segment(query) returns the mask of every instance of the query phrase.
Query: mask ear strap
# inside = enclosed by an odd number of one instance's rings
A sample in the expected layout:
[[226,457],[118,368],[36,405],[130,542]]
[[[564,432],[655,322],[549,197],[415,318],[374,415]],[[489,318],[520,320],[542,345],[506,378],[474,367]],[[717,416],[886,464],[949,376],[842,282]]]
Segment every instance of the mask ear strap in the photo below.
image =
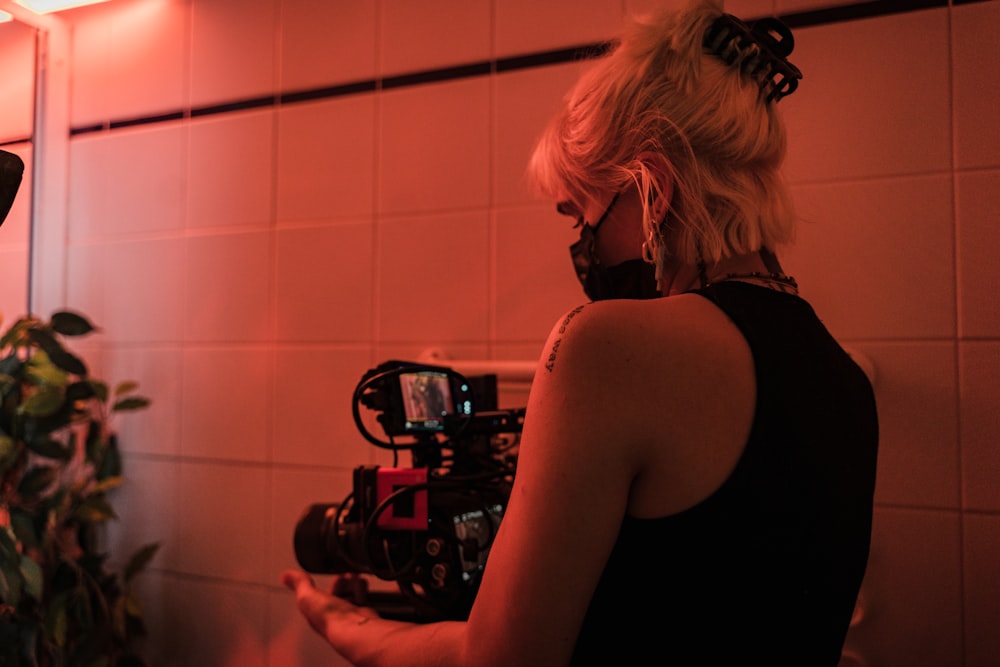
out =
[[704,256],[701,250],[700,242],[696,240],[696,247],[698,259],[697,266],[699,278],[701,284],[701,288],[706,288],[709,284],[707,273],[707,265],[704,259]]
[[770,249],[762,246],[759,251],[759,254],[768,271],[773,274],[782,274],[784,273],[776,256]]

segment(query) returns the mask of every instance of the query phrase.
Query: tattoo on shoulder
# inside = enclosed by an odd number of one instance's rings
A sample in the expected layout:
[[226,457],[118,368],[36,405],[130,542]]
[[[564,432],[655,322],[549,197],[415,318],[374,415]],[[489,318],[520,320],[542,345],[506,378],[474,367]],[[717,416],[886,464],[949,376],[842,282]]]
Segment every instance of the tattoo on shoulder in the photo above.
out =
[[[546,370],[552,372],[554,368],[557,353],[561,343],[561,338],[556,338],[552,345],[552,348],[548,356],[545,366]],[[567,314],[565,318],[559,326],[558,333],[564,334],[571,320],[579,313],[583,310],[584,306],[582,305],[575,308]]]

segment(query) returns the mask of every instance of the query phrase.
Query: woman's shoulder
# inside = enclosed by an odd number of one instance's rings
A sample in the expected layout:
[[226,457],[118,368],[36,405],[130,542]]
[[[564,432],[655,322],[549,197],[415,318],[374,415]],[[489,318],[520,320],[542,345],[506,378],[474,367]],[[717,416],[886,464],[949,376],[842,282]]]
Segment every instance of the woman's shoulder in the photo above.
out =
[[654,300],[612,300],[583,304],[568,311],[556,322],[550,333],[550,347],[558,340],[558,348],[569,347],[579,354],[597,361],[604,359],[612,363],[621,361],[643,351],[655,352],[658,357],[685,357],[700,350],[717,354],[719,344],[741,342],[742,337],[732,321],[713,302],[694,294],[683,294]]
[[571,408],[566,419],[583,419],[597,441],[616,441],[620,452],[634,462],[636,474],[629,511],[638,516],[661,516],[686,507],[705,497],[721,483],[740,455],[751,423],[755,400],[754,366],[749,346],[736,326],[712,302],[692,293],[647,301],[612,301],[592,303],[569,311],[554,328],[548,344],[549,357],[543,357],[544,370],[535,373],[543,397],[557,397]]
[[667,402],[672,398],[681,402],[700,397],[719,398],[720,385],[745,386],[752,377],[751,353],[745,339],[732,321],[710,301],[692,293],[651,300],[612,300],[585,304],[568,311],[552,328],[535,377],[543,376],[565,391],[581,392],[593,387],[600,389],[592,394],[601,397],[616,409],[631,399],[648,406],[651,394]]

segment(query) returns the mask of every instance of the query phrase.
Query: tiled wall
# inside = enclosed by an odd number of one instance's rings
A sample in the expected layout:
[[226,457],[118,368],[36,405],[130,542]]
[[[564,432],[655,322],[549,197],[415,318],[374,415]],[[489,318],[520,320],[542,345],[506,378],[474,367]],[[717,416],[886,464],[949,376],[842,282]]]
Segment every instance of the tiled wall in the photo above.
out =
[[[293,564],[291,529],[306,504],[343,498],[354,466],[380,460],[351,423],[350,395],[361,374],[373,364],[439,347],[457,358],[535,359],[552,322],[582,300],[567,258],[573,231],[526,191],[521,174],[532,140],[583,65],[571,62],[282,104],[267,101],[277,95],[591,43],[610,38],[623,12],[649,9],[655,0],[425,0],[159,0],[117,0],[66,14],[73,23],[70,191],[66,303],[41,303],[42,310],[64,305],[87,312],[103,329],[85,346],[104,378],[138,380],[155,405],[120,422],[127,482],[113,500],[122,518],[108,536],[119,557],[150,539],[164,545],[142,583],[152,634],[148,647],[157,665],[286,666],[339,663],[306,629],[276,576]],[[815,21],[797,29],[794,60],[806,74],[798,93],[782,102],[792,139],[787,169],[803,217],[799,243],[784,261],[837,337],[873,360],[883,437],[873,551],[861,609],[843,665],[987,667],[1000,655],[1000,594],[995,563],[1000,562],[1000,384],[1000,308],[996,294],[1000,240],[1000,70],[996,47],[1000,2],[982,1],[852,20]],[[726,8],[744,16],[821,12],[837,2],[742,0]],[[198,112],[231,101],[243,108],[222,114]]]
[[0,81],[0,149],[19,156],[26,165],[20,188],[12,206],[0,229],[0,325],[4,330],[26,311],[28,306],[29,244],[31,205],[32,161],[31,144],[34,104],[35,34],[33,29],[19,22],[0,23],[0,70],[4,73]]

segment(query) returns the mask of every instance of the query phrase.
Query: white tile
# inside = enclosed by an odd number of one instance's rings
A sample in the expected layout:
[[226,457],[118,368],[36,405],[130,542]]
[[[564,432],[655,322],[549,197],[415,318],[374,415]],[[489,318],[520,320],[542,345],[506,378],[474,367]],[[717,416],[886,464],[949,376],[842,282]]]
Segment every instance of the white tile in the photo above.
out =
[[29,313],[28,300],[28,290],[29,286],[28,275],[28,249],[26,244],[20,248],[12,247],[0,248],[0,323],[4,331],[18,319]]
[[4,145],[2,149],[20,157],[24,164],[24,171],[17,194],[0,231],[0,323],[4,330],[22,316],[27,314],[31,308],[28,302],[29,284],[29,261],[31,236],[32,184],[33,180],[31,174],[33,163],[30,142]]
[[771,15],[778,13],[775,8],[778,3],[773,0],[725,0],[724,5],[724,11],[734,15],[742,19],[752,19]]
[[[277,574],[270,571],[268,541],[270,537],[270,493],[269,472],[261,466],[190,462],[183,462],[178,469],[178,494],[176,502],[177,539],[175,567],[179,572],[246,583],[273,585]],[[223,620],[211,612],[202,620],[209,625]],[[198,589],[209,590],[208,581],[201,580]],[[183,607],[188,608],[194,603],[189,600]]]
[[191,86],[190,105],[195,107],[271,95],[276,91],[276,67],[274,61],[274,45],[278,34],[275,0],[199,0],[192,3],[191,56]]
[[491,4],[484,2],[468,2],[464,0],[425,0],[417,4],[406,0],[383,0],[380,7],[381,26],[379,43],[381,48],[379,73],[384,76],[435,69],[447,66],[487,61],[491,54]]
[[516,71],[499,75],[495,79],[495,103],[496,109],[495,132],[494,202],[499,205],[538,201],[526,178],[526,169],[535,145],[542,131],[563,105],[564,97],[584,68],[580,64],[571,63]]
[[186,0],[162,0],[158,2],[120,2],[95,5],[93,11],[70,14],[74,38],[72,57],[73,81],[71,123],[76,126],[117,119],[126,119],[176,111],[183,108],[188,101],[189,39],[190,2]]
[[379,173],[380,211],[390,213],[484,206],[489,203],[490,143],[490,82],[486,76],[386,91],[381,97]]
[[959,346],[960,369],[961,425],[962,460],[964,505],[967,509],[996,512],[1000,510],[1000,486],[996,483],[1000,475],[1000,449],[996,446],[1000,438],[1000,384],[997,379],[1000,375],[1000,342],[995,341],[961,342]]
[[798,186],[792,190],[800,219],[796,244],[782,254],[783,267],[798,279],[803,295],[811,302],[837,338],[920,338],[953,336],[955,332],[955,308],[953,260],[954,240],[951,178],[947,175]]
[[969,514],[965,519],[963,528],[964,548],[964,576],[965,606],[964,610],[965,632],[965,666],[989,667],[1000,653],[1000,634],[996,632],[1000,611],[1000,580],[997,576],[997,564],[1000,560],[1000,515]]
[[122,465],[122,485],[110,492],[107,498],[119,519],[108,523],[106,550],[116,570],[123,567],[135,553],[146,545],[156,543],[160,546],[147,568],[174,569],[182,547],[177,538],[176,512],[179,504],[178,497],[179,465],[173,461],[152,459],[138,454],[124,454]]
[[335,84],[374,79],[376,70],[375,59],[376,33],[376,0],[339,0],[335,2],[282,2],[281,7],[281,91],[289,92],[311,89]]
[[498,341],[510,342],[530,340],[542,345],[559,317],[570,309],[588,300],[575,274],[568,247],[579,238],[568,219],[557,214],[553,203],[551,206],[499,210],[496,215],[496,337]]
[[496,4],[495,15],[495,25],[496,55],[500,57],[526,54],[564,47],[586,45],[610,39],[616,35],[621,26],[622,4],[620,0],[553,0],[542,3],[532,0],[505,0]]
[[284,106],[279,111],[277,166],[277,218],[280,222],[366,216],[373,211],[375,167],[375,107],[373,94],[360,94],[318,102],[300,103]]
[[1000,106],[1000,58],[997,53],[996,25],[1000,25],[1000,2],[979,2],[952,7],[952,30],[954,85],[954,105],[957,167],[963,168],[1000,165],[1000,124],[997,119]]
[[111,13],[119,8],[108,3],[100,3],[83,10],[79,10],[70,14],[73,35],[70,58],[73,85],[70,90],[70,122],[72,126],[85,126],[90,124],[107,122],[114,111],[109,105],[109,93],[111,85],[112,51],[111,37],[113,20]]
[[178,370],[182,365],[181,349],[177,345],[162,346],[109,345],[103,349],[100,377],[109,385],[112,393],[121,382],[134,382],[138,384],[136,394],[150,398],[151,406],[138,411],[117,413],[113,418],[113,426],[119,437],[119,446],[125,454],[151,454],[169,457],[180,453],[182,377]]
[[962,338],[983,337],[1000,337],[1000,301],[997,297],[996,286],[1000,280],[1000,265],[997,260],[1000,249],[1000,170],[959,173],[957,179],[957,266],[959,310],[959,331]]
[[34,107],[35,65],[35,30],[23,23],[12,21],[0,24],[0,67],[5,74],[0,81],[0,99],[4,99],[4,104],[0,106],[0,142],[22,139],[32,136]]
[[488,216],[484,211],[437,215],[430,217],[384,220],[380,226],[378,340],[387,342],[422,341],[429,343],[484,340],[488,333],[489,238]]
[[856,3],[849,0],[773,0],[776,7],[776,13],[781,14],[790,14],[800,12],[810,11],[851,5]]
[[[185,576],[175,573],[164,573],[162,583],[150,581],[149,601],[161,607],[150,625],[150,638],[143,643],[150,664],[198,667],[276,667],[267,662],[268,590],[262,587],[217,580]],[[209,540],[225,542],[231,535],[219,535],[218,530],[231,527],[235,517],[218,516],[217,534],[206,536]],[[249,554],[202,554],[213,561],[227,555],[239,560],[260,550],[260,544],[243,543]],[[276,578],[271,576],[266,583],[272,586]]]
[[959,509],[960,501],[957,397],[955,349],[950,342],[902,343],[866,343],[862,348],[877,370],[875,387],[880,437],[875,498],[878,503],[898,506]]
[[273,238],[271,232],[249,232],[198,236],[186,238],[184,264],[184,335],[186,341],[262,341],[272,338],[272,323],[271,286],[273,271],[272,248]]
[[276,335],[281,341],[316,342],[347,341],[361,342],[370,340],[373,329],[373,228],[370,222],[342,223],[313,227],[284,227],[277,232],[276,312]]
[[948,46],[948,12],[946,8],[817,26],[796,30],[795,50],[790,59],[804,74],[797,92],[781,101],[778,107],[787,120],[789,144],[786,173],[795,182],[902,174],[916,174],[951,168],[950,85]]
[[[774,14],[775,0],[726,0],[722,3],[724,12],[734,15],[742,19],[751,19]],[[625,0],[626,14],[633,15],[643,15],[653,13],[665,9],[675,10],[682,8],[686,3],[682,0]]]
[[189,127],[188,171],[185,181],[187,185],[187,228],[235,226],[242,225],[265,225],[273,219],[273,188],[275,168],[273,156],[274,112],[268,110],[218,115],[192,122]]
[[[862,665],[932,665],[936,667],[963,667],[962,654],[960,555],[960,531],[958,513],[879,508],[875,512],[872,549],[862,592],[864,599],[864,618],[848,633],[847,648],[860,657]],[[856,667],[857,662],[843,666]]]
[[148,233],[178,231],[183,227],[184,211],[184,177],[186,166],[186,145],[187,129],[183,124],[174,122],[113,131],[71,142],[70,181],[69,187],[70,239],[77,240]]
[[[312,466],[333,466],[347,471],[372,460],[374,445],[364,438],[354,422],[352,414],[353,394],[365,372],[373,366],[369,348],[311,348],[279,349],[276,354],[276,372],[274,386],[273,461]],[[374,434],[384,440],[384,433],[376,430]],[[363,405],[359,411],[367,412]]]
[[272,355],[267,349],[227,347],[186,347],[183,353],[181,371],[183,380],[180,401],[181,431],[180,452],[184,457],[264,462],[269,458],[271,388],[273,384]]
[[183,325],[183,297],[184,271],[182,242],[178,239],[159,239],[154,241],[119,242],[106,244],[70,247],[68,253],[68,274],[67,302],[90,316],[113,342],[174,342],[179,341]]
[[110,186],[104,174],[104,165],[111,162],[109,135],[103,133],[75,137],[69,144],[69,176],[67,185],[68,207],[67,232],[71,241],[99,239],[107,235],[109,227],[107,200],[112,196],[108,191]]

